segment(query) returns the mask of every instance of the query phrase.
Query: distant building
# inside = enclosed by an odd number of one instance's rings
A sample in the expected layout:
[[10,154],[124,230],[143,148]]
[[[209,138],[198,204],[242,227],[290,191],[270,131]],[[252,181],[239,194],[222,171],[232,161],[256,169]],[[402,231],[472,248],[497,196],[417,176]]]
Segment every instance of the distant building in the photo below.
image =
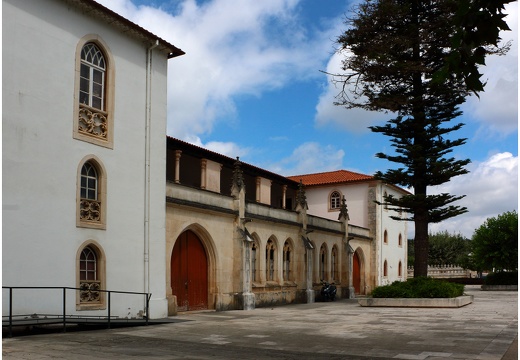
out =
[[407,221],[392,220],[390,216],[404,216],[381,205],[377,205],[376,201],[383,202],[384,195],[392,195],[399,198],[409,192],[396,186],[377,180],[372,176],[345,170],[292,176],[288,177],[295,181],[302,181],[305,187],[309,209],[308,213],[312,215],[330,219],[337,219],[340,212],[341,205],[344,197],[348,205],[350,224],[369,229],[371,240],[356,248],[353,260],[354,286],[356,293],[364,294],[371,291],[375,286],[387,284],[397,280],[404,280],[407,276]]

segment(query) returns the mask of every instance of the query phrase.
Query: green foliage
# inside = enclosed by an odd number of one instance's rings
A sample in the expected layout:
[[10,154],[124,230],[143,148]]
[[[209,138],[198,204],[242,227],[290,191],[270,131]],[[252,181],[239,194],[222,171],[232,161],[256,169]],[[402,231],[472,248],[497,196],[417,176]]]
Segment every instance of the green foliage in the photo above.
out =
[[484,282],[485,285],[518,285],[518,272],[497,272],[495,273],[490,273],[485,277]]
[[446,231],[433,234],[429,233],[429,250],[428,265],[459,265],[467,268],[468,260],[468,255],[471,251],[471,242],[460,234],[451,234]]
[[509,50],[510,43],[500,46],[500,31],[511,30],[504,19],[506,15],[503,13],[504,5],[512,2],[515,0],[456,0],[457,8],[453,18],[455,29],[451,42],[451,49],[444,67],[436,74],[440,79],[452,74],[465,81],[467,88],[476,94],[484,89],[484,84],[480,79],[481,75],[477,67],[485,64],[485,56],[492,54],[503,54]]
[[513,271],[518,269],[518,215],[515,211],[502,213],[496,217],[488,218],[475,232],[472,239],[472,259],[478,268],[478,270],[493,270],[499,272],[505,270]]
[[451,298],[461,296],[464,291],[464,285],[434,279],[427,277],[417,277],[415,278],[411,278],[404,282],[396,281],[390,285],[377,287],[372,291],[372,297],[377,298]]

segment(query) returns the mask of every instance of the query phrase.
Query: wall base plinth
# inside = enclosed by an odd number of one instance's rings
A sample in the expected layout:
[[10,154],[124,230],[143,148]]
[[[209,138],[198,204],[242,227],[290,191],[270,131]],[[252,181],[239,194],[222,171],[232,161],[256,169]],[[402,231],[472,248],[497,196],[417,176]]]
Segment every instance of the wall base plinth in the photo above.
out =
[[255,294],[254,294],[250,292],[246,292],[241,294],[242,300],[241,299],[242,305],[242,310],[254,310],[255,308]]
[[307,303],[314,303],[315,301],[315,291],[312,289],[307,289],[306,291],[306,295]]

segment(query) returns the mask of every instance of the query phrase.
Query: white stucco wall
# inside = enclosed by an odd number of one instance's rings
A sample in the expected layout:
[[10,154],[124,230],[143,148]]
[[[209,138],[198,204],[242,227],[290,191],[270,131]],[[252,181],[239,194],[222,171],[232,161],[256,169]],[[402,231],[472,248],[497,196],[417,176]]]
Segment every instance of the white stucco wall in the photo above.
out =
[[350,219],[349,223],[357,226],[368,227],[367,197],[368,183],[354,183],[349,185],[342,184],[319,187],[312,187],[306,188],[307,201],[309,205],[308,213],[312,215],[318,216],[333,220],[337,220],[339,215],[339,210],[329,210],[329,196],[334,191],[339,191],[341,197],[345,196]]
[[[153,293],[151,318],[166,315],[164,250],[165,246],[165,216],[164,201],[165,179],[166,83],[167,60],[165,55],[154,52],[152,85],[150,226],[150,267],[149,286],[145,287],[144,233],[145,183],[145,111],[146,49],[144,45],[131,39],[104,23],[85,16],[60,1],[47,0],[31,1],[5,0],[3,4],[2,18],[4,31],[3,42],[3,245],[3,286],[61,286],[76,287],[76,254],[85,241],[94,240],[106,254],[106,289]],[[73,139],[74,72],[76,45],[85,34],[97,34],[104,40],[113,56],[115,69],[115,97],[113,150]],[[76,195],[78,164],[86,155],[93,155],[100,159],[107,173],[107,205],[106,230],[76,228]],[[50,312],[60,311],[60,305],[39,293],[15,293],[14,301],[21,306],[15,311]],[[112,314],[134,316],[144,308],[144,297],[126,297],[122,301],[113,301]],[[73,291],[67,295],[68,308],[75,309],[76,298]],[[8,303],[3,291],[3,314]]]
[[[383,285],[391,283],[397,280],[405,280],[407,276],[407,222],[403,221],[398,221],[390,218],[390,216],[397,216],[397,212],[387,209],[383,206],[378,206],[378,212],[381,217],[380,228],[379,226],[381,247],[380,258],[380,263],[383,267],[385,259],[387,262],[387,276],[384,276],[382,267],[380,268],[379,277],[379,285]],[[399,197],[403,194],[386,185],[380,185],[379,195],[381,196],[381,201],[383,201],[382,194],[386,193],[395,197]],[[387,243],[384,243],[384,231],[387,230]],[[401,262],[401,277],[398,273],[399,262]],[[401,235],[402,242],[399,246],[399,235]]]

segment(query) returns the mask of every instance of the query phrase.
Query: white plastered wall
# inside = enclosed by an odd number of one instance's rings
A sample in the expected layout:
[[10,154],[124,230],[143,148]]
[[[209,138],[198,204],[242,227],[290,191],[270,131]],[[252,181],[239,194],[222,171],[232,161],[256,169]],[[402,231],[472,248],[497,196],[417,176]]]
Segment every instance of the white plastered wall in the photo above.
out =
[[[145,113],[146,48],[105,24],[85,16],[60,1],[25,1],[5,0],[3,4],[3,27],[10,30],[3,37],[3,237],[3,286],[61,286],[76,287],[76,253],[85,240],[92,240],[101,246],[106,256],[106,289],[153,293],[151,318],[166,315],[164,280],[165,212],[164,208],[165,168],[166,90],[166,56],[154,51],[152,90],[150,225],[150,268],[149,287],[145,287],[144,271]],[[110,149],[73,139],[74,72],[75,52],[78,40],[86,34],[98,34],[107,44],[115,62],[114,146]],[[107,177],[106,230],[76,228],[76,193],[78,164],[86,155],[94,155],[103,163]],[[60,309],[61,293],[48,292],[14,294],[17,310],[54,313]],[[113,297],[112,314],[122,316],[136,316],[144,307],[144,297]],[[76,295],[72,291],[66,295],[68,307],[75,309]],[[7,302],[4,290],[4,315]]]

